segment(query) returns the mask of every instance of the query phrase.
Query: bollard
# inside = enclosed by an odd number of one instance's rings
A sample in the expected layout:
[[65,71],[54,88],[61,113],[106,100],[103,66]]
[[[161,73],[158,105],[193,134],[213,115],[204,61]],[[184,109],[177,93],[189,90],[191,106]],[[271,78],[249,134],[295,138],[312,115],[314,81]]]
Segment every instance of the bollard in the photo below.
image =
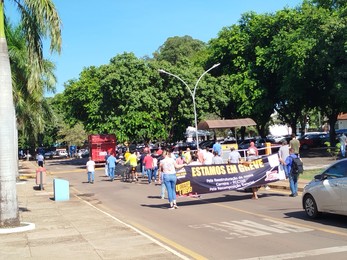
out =
[[40,190],[44,190],[44,187],[43,186],[46,182],[46,169],[43,167],[39,167],[36,171],[36,184],[39,185]]
[[272,153],[271,148],[271,143],[269,142],[267,142],[265,143],[266,147],[265,151],[266,155],[270,155]]
[[43,187],[43,180],[42,171],[40,171],[40,190],[41,190],[45,189]]

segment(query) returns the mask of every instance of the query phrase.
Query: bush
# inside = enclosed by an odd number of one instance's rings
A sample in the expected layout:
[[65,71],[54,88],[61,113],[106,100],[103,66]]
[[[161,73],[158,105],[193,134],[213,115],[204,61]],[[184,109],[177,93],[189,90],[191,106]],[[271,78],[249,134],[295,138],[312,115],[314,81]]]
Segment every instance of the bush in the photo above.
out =
[[328,147],[327,151],[331,156],[335,158],[335,161],[338,157],[340,152],[341,144],[339,143],[337,143],[335,147],[330,147],[330,142],[326,141],[328,142],[323,143]]

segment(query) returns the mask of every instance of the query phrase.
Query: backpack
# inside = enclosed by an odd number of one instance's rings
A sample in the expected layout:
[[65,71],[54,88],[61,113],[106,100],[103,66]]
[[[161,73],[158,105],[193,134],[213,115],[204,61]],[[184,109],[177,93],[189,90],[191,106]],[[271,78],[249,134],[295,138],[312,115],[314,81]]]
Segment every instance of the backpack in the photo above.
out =
[[291,168],[291,173],[294,175],[298,175],[303,173],[303,163],[300,158],[296,157],[297,158],[293,158]]

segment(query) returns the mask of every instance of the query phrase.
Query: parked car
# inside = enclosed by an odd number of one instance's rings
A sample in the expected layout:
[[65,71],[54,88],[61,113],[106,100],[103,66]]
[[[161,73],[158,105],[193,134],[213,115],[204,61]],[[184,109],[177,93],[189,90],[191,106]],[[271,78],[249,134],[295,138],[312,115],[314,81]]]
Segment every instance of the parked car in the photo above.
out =
[[323,212],[339,214],[343,215],[347,215],[347,159],[343,159],[339,161],[332,164],[325,170],[320,174],[315,176],[313,180],[308,184],[305,187],[303,191],[302,201],[302,205],[308,217],[312,218],[316,218]]
[[57,156],[60,157],[67,158],[68,156],[68,155],[67,151],[63,151],[61,150],[57,152]]
[[53,159],[53,158],[56,154],[56,152],[54,151],[48,151],[44,153],[44,158],[47,159]]
[[250,145],[251,142],[254,142],[255,146],[259,149],[260,148],[264,148],[265,146],[266,140],[262,138],[249,138],[251,139],[246,139],[244,140],[238,145],[239,149],[248,149]]
[[186,151],[188,147],[189,148],[191,149],[189,150],[196,150],[196,143],[194,142],[181,142],[177,143],[172,147],[172,151],[177,152],[182,151]]
[[199,143],[199,148],[204,149],[207,147],[208,148],[212,148],[215,142],[214,140],[206,140]]
[[308,133],[301,136],[298,139],[300,143],[300,148],[304,150],[306,150],[310,148],[319,147],[323,147],[325,142],[328,141],[329,141],[329,135],[326,133]]

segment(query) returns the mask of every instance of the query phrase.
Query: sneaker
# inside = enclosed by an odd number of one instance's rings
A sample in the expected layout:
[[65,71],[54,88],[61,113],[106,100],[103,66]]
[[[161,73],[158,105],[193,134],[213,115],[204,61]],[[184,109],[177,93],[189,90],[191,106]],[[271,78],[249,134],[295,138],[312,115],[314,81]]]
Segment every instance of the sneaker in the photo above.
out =
[[174,206],[171,206],[167,209],[171,210],[175,209]]
[[177,204],[174,204],[173,207],[174,209],[178,209],[178,208]]

